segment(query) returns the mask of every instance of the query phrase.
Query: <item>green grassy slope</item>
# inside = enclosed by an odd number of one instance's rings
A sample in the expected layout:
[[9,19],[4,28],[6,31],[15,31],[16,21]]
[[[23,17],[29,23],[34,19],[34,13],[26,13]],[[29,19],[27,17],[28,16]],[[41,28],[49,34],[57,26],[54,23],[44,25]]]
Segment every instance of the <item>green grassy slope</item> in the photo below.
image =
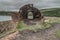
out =
[[[55,16],[59,17],[60,13],[60,8],[51,8],[49,9],[44,9],[40,10],[43,15],[45,16]],[[13,12],[10,11],[0,11],[0,15],[9,15]],[[53,15],[51,15],[51,14],[52,14]],[[56,14],[57,14],[57,15],[56,16]]]

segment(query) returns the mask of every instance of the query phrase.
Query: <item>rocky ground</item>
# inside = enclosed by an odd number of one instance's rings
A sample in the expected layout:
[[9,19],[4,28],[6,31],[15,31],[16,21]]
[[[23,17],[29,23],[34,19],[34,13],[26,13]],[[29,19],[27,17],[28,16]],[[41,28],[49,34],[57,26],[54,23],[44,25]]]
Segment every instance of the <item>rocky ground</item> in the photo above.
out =
[[[0,40],[60,40],[60,39],[55,36],[57,30],[58,31],[60,28],[60,24],[53,24],[52,27],[51,27],[47,29],[43,29],[41,30],[39,29],[35,32],[31,30],[26,30],[20,31],[20,30],[13,33],[2,38]],[[54,18],[54,20],[53,19],[53,18],[51,18],[52,21],[56,20],[55,21],[58,20]],[[59,19],[58,23],[60,21]],[[17,23],[16,22],[16,24],[17,24]],[[16,25],[15,24],[15,26],[16,26]]]
[[7,21],[0,22],[0,35],[2,33],[6,33],[7,31],[16,29],[17,25],[17,22],[15,23],[11,20]]
[[54,24],[51,28],[42,30],[39,30],[36,32],[30,30],[26,30],[17,32],[15,32],[13,36],[12,33],[10,36],[12,35],[12,37],[11,37],[7,36],[1,39],[0,40],[60,40],[60,39],[59,39],[55,36],[55,32],[60,29],[60,24]]
[[39,30],[36,32],[26,30],[28,31],[24,31],[20,32],[19,33],[14,40],[60,40],[60,39],[59,39],[55,36],[55,32],[59,29],[60,29],[60,24],[54,24],[56,25],[52,25],[54,26],[49,29]]

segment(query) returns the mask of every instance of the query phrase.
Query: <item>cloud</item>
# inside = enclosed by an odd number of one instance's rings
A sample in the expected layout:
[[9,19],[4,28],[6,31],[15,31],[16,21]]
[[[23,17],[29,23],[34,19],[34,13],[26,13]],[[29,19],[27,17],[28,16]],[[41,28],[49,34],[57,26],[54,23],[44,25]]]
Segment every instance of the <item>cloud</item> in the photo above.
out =
[[60,5],[60,0],[0,0],[0,11],[3,10],[8,11],[15,10],[19,10],[20,7],[24,5],[29,3],[33,3],[35,7],[39,8],[40,9],[50,7],[59,7]]

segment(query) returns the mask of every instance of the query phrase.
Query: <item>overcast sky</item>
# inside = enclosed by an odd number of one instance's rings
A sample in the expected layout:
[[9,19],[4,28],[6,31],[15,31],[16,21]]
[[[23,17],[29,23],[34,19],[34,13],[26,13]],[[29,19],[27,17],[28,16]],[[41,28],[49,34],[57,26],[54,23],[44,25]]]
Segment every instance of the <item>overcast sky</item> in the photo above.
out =
[[60,7],[60,0],[0,0],[0,11],[8,11],[15,10],[19,10],[19,8],[26,4],[31,3],[33,3],[35,7],[39,8],[40,9],[45,8],[49,8]]

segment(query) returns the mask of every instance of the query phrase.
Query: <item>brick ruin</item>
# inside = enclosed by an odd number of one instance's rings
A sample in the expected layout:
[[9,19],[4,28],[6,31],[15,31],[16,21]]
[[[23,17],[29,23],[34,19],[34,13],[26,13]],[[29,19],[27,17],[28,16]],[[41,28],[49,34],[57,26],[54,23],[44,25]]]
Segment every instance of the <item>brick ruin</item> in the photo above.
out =
[[13,21],[17,22],[15,21],[21,20],[28,19],[28,12],[32,12],[33,14],[33,19],[37,19],[35,18],[40,19],[44,18],[43,17],[41,14],[40,10],[39,10],[32,5],[34,4],[27,4],[25,5],[20,8],[18,13],[12,13],[12,16],[11,14]]
[[29,4],[25,5],[19,9],[19,12],[15,12],[11,14],[12,18],[12,21],[16,28],[18,26],[18,22],[22,20],[28,19],[28,12],[32,12],[33,16],[33,19],[32,20],[36,19],[40,20],[44,18],[43,17],[41,14],[40,10],[39,10],[32,5],[34,4]]

